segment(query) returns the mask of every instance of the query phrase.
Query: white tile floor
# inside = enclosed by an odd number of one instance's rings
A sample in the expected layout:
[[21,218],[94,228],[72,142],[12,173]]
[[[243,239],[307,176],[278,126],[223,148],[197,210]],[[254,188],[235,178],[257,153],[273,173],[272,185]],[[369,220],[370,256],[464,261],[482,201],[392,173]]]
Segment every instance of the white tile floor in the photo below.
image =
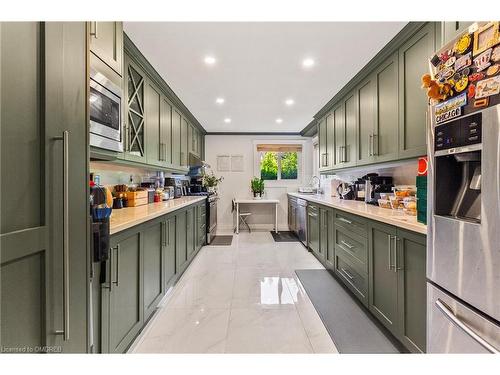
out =
[[208,246],[201,249],[199,253],[131,349],[135,353],[333,353],[338,352],[310,300],[294,272],[297,269],[323,269],[322,265],[299,243],[275,243],[269,232],[253,232],[234,235],[232,246],[212,247]]

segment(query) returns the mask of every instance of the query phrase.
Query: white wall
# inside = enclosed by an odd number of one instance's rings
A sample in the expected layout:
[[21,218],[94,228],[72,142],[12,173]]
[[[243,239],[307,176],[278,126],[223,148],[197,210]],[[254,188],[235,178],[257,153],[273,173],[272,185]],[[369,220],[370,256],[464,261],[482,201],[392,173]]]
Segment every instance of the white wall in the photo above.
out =
[[[265,182],[265,198],[280,199],[278,211],[278,229],[287,231],[287,199],[286,192],[291,191],[296,191],[299,185],[308,185],[312,176],[312,158],[313,154],[311,138],[296,136],[268,136],[246,135],[207,135],[205,139],[205,159],[217,176],[223,176],[224,180],[219,187],[220,199],[218,205],[218,232],[223,233],[232,231],[234,224],[231,209],[231,202],[233,198],[251,198],[250,180],[258,175],[254,167],[255,161],[254,156],[255,141],[270,143],[291,140],[303,142],[303,174],[301,180],[293,182]],[[274,222],[274,207],[270,205],[252,205],[241,209],[251,211],[252,215],[248,220],[252,228],[259,229],[271,229]],[[217,155],[243,155],[244,170],[240,172],[217,172]]]

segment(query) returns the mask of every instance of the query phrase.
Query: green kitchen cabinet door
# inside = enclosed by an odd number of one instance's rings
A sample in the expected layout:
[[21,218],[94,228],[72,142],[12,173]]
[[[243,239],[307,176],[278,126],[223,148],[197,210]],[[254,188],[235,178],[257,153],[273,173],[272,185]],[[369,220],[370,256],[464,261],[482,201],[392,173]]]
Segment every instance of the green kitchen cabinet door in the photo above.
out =
[[110,259],[107,263],[107,282],[103,284],[102,295],[102,315],[103,319],[101,340],[103,352],[110,353],[122,353],[126,351],[140,330],[144,321],[143,296],[143,263],[142,259],[143,237],[137,228],[125,231],[111,237]]
[[124,138],[125,142],[123,157],[128,160],[145,163],[147,162],[147,156],[146,152],[147,142],[146,143],[147,132],[145,123],[146,117],[146,75],[141,68],[125,54],[125,65],[126,69],[125,80],[125,90],[126,106],[125,110],[126,116],[126,122]]
[[156,165],[161,166],[164,162],[164,147],[162,142],[161,115],[161,93],[158,87],[148,80],[146,83],[145,117],[146,137],[146,162],[151,165]]
[[333,270],[335,266],[335,242],[334,213],[334,209],[328,209],[327,212],[328,228],[327,243],[325,255],[325,262],[328,268]]
[[172,106],[170,102],[162,95],[160,107],[160,143],[161,153],[163,156],[162,160],[164,165],[168,166],[172,165]]
[[[89,350],[87,338],[87,291],[89,272],[87,219],[88,215],[88,179],[86,170],[87,138],[86,99],[87,83],[85,78],[87,49],[86,45],[87,35],[85,22],[0,22],[0,158],[1,162],[0,199],[0,352],[44,351],[44,347],[60,348],[63,353],[84,353]],[[67,216],[63,206],[65,189],[69,194]],[[65,228],[68,238],[66,253],[64,245]],[[68,172],[68,185],[64,183],[64,170]],[[63,134],[69,147],[64,151]]]
[[122,77],[123,71],[123,22],[113,22],[91,21],[89,25],[90,31],[90,51]]
[[398,337],[403,344],[412,352],[426,352],[426,236],[397,228],[397,250],[398,284],[398,307],[400,324],[400,328]]
[[184,167],[188,165],[188,132],[189,124],[186,119],[182,116],[181,126],[180,143],[181,141],[180,148],[180,165]]
[[320,257],[323,261],[326,261],[326,256],[328,249],[328,229],[329,225],[328,216],[328,209],[325,207],[320,207],[319,210],[320,232],[319,235],[320,238],[319,243],[319,249],[318,253]]
[[357,102],[357,124],[356,165],[362,165],[372,163],[374,162],[373,147],[373,137],[375,129],[376,119],[376,112],[375,93],[376,88],[374,75],[372,74],[367,78],[356,88]]
[[185,269],[187,265],[187,210],[182,210],[175,215],[176,224],[175,226],[176,254],[176,271],[177,277],[181,275]]
[[335,113],[331,112],[326,115],[325,119],[326,125],[326,161],[325,159],[326,165],[326,170],[330,170],[334,168],[335,160],[335,119],[334,114]]
[[190,262],[194,256],[196,248],[196,243],[195,238],[196,234],[195,215],[195,206],[190,206],[186,212],[186,220],[187,250],[187,258]]
[[175,108],[173,108],[172,115],[172,165],[179,167],[181,164],[181,127],[182,117],[179,111]]
[[324,170],[327,166],[327,152],[328,154],[327,145],[327,127],[326,120],[327,119],[323,118],[318,122],[318,131],[319,153],[319,170]]
[[307,226],[308,234],[307,239],[308,247],[315,255],[319,257],[320,251],[319,247],[320,245],[320,229],[319,210],[318,206],[309,205],[307,210],[308,214],[307,221],[308,219]]
[[165,235],[164,238],[164,247],[163,266],[164,274],[163,278],[164,282],[164,292],[166,292],[170,286],[172,286],[175,280],[176,268],[176,231],[175,227],[176,223],[175,216],[170,216],[163,222]]
[[345,140],[345,124],[343,102],[340,105],[333,109],[332,113],[333,123],[333,133],[334,135],[333,140],[332,163],[333,168],[337,169],[343,167],[344,154]]
[[206,239],[206,205],[205,201],[204,201],[197,206],[197,233],[198,249],[205,245]]
[[142,232],[143,238],[143,296],[144,322],[148,319],[155,310],[159,302],[163,296],[164,288],[163,272],[164,258],[163,260],[166,237],[164,221],[156,220],[144,228]]
[[376,222],[369,223],[369,273],[369,310],[377,317],[380,322],[390,330],[393,334],[397,336],[399,327],[398,304],[398,273],[394,266],[395,254],[396,227]]
[[404,44],[399,49],[399,158],[407,158],[421,156],[426,154],[426,135],[428,100],[425,91],[421,89],[421,76],[429,71],[428,60],[436,50],[435,37],[435,23],[429,22]]
[[355,90],[348,95],[344,101],[344,112],[345,134],[345,140],[344,147],[341,154],[342,158],[342,167],[353,167],[356,163],[357,137],[357,123],[358,119],[357,114],[357,98]]
[[377,162],[382,162],[394,160],[398,159],[398,126],[399,116],[398,73],[398,54],[396,53],[391,56],[375,70],[374,74],[376,89],[376,108],[376,119],[375,130],[372,141],[373,145],[373,153]]

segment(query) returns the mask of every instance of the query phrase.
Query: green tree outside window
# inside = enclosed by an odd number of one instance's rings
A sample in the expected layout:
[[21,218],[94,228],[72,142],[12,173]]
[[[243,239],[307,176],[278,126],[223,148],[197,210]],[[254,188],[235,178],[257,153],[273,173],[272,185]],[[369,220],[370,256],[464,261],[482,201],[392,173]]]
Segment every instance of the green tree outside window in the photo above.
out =
[[261,168],[261,178],[264,180],[276,180],[281,179],[292,180],[298,178],[298,152],[263,152],[261,155],[260,170]]

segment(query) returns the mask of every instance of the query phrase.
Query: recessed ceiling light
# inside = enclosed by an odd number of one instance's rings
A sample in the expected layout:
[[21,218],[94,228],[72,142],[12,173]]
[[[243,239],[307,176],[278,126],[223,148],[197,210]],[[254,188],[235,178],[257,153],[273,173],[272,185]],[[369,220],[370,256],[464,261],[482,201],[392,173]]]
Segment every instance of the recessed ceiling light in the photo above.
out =
[[293,99],[290,98],[285,100],[285,104],[288,106],[291,106],[295,103]]
[[278,118],[274,121],[276,121],[276,123],[280,124],[284,121],[283,120],[282,118]]
[[212,56],[205,56],[204,60],[205,64],[210,65],[212,65],[216,63],[216,58]]
[[223,104],[225,101],[225,99],[221,97],[217,97],[219,98],[216,98],[216,103],[219,104]]
[[225,118],[224,121],[224,123],[228,123],[227,124],[231,123],[231,118]]
[[304,68],[309,68],[315,65],[315,61],[311,58],[307,58],[302,61],[302,64]]

